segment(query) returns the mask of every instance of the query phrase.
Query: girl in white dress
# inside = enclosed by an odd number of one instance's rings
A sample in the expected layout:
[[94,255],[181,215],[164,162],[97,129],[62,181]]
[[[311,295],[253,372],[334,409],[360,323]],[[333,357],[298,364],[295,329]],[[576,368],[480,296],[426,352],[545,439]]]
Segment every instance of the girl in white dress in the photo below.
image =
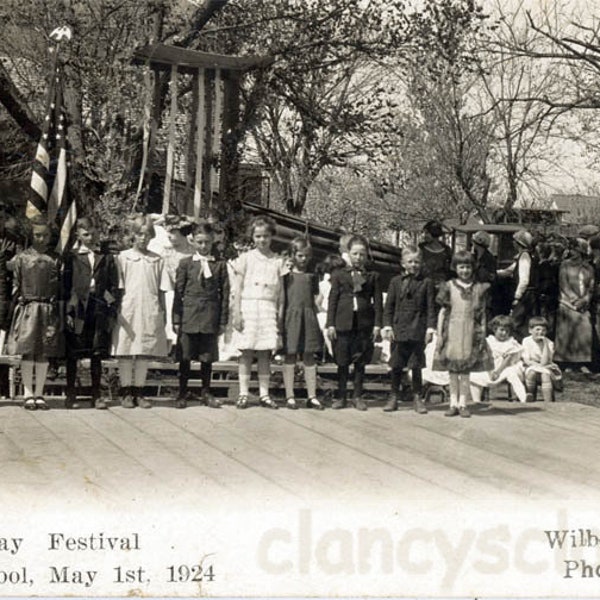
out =
[[239,361],[239,379],[240,393],[236,406],[241,409],[246,408],[248,404],[249,384],[253,357],[257,355],[258,369],[259,397],[261,405],[276,410],[277,404],[269,397],[270,373],[270,355],[277,347],[281,329],[282,285],[281,279],[283,263],[280,257],[271,250],[272,239],[275,232],[275,222],[268,217],[255,217],[250,224],[250,232],[255,248],[241,255],[234,265],[235,272],[234,293],[233,326],[240,334],[238,343],[241,353]]
[[151,220],[146,217],[138,217],[132,223],[133,247],[119,253],[117,261],[120,281],[119,286],[123,291],[117,324],[113,332],[112,355],[119,358],[119,373],[121,385],[122,407],[133,408],[137,405],[143,408],[151,408],[151,402],[142,396],[142,389],[145,384],[149,357],[165,357],[168,351],[165,327],[164,291],[170,289],[162,258],[147,249],[149,241],[154,235],[154,230]]
[[508,381],[512,389],[520,402],[525,402],[533,398],[527,396],[524,384],[524,368],[521,360],[522,350],[521,346],[512,335],[513,331],[513,322],[509,316],[499,315],[490,321],[490,327],[494,333],[488,336],[486,340],[491,351],[494,364],[493,371],[471,373],[470,382],[471,397],[474,402],[480,402],[483,388],[494,386],[504,381]]

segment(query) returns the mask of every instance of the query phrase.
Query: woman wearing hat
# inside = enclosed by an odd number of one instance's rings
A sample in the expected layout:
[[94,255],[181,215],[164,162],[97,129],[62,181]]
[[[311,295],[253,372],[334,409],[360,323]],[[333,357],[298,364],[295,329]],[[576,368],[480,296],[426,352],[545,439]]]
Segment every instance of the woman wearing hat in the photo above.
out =
[[423,240],[419,245],[422,258],[422,270],[423,276],[432,279],[437,289],[440,283],[449,280],[452,275],[451,267],[452,255],[452,249],[441,241],[443,233],[442,225],[437,221],[428,221],[423,228]]
[[562,262],[559,272],[559,303],[557,315],[554,361],[567,363],[586,369],[585,364],[591,363],[592,357],[592,326],[590,310],[590,305],[594,288],[594,271],[587,258],[589,254],[589,243],[580,237],[572,241],[567,256]]
[[517,251],[517,255],[514,262],[506,269],[497,271],[498,276],[513,276],[515,289],[512,304],[511,314],[515,328],[515,336],[519,341],[528,335],[528,319],[538,314],[537,289],[537,258],[533,248],[534,242],[532,234],[525,230],[518,230],[513,235],[513,242]]

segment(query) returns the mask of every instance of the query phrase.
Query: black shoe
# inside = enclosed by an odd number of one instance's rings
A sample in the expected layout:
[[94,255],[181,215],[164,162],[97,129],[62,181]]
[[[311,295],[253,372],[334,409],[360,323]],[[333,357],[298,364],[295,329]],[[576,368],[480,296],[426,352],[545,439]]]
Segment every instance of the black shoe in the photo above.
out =
[[368,407],[366,403],[363,399],[362,397],[357,397],[353,399],[353,403],[356,409],[360,411],[367,411]]
[[418,394],[414,394],[414,410],[419,414],[426,414],[429,412],[428,411],[423,402],[421,398]]
[[207,390],[208,391],[203,391],[202,396],[202,400],[208,407],[213,408],[221,408],[222,404],[221,400],[215,397],[211,392]]
[[67,395],[67,397],[65,401],[65,408],[69,410],[72,409],[79,409],[81,405],[77,402],[76,397],[71,395]]
[[335,399],[332,404],[332,409],[337,410],[346,408],[346,399]]
[[394,392],[392,392],[388,397],[388,399],[386,403],[383,408],[384,413],[385,412],[392,412],[397,410],[398,406],[398,394]]
[[123,387],[120,392],[121,402],[122,407],[132,409],[136,407],[135,399],[133,395],[131,387]]
[[108,404],[105,398],[101,397],[95,399],[93,403],[95,408],[99,410],[104,410],[108,409]]
[[178,396],[175,404],[176,408],[181,409],[185,409],[187,406],[187,400],[186,396]]

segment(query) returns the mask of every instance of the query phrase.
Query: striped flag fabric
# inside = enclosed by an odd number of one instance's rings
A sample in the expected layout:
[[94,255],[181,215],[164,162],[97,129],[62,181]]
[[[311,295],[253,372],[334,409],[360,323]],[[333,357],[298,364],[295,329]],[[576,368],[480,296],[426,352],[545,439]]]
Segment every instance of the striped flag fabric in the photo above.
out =
[[32,168],[31,193],[26,208],[26,216],[30,219],[40,215],[45,215],[49,223],[58,227],[59,235],[56,247],[56,252],[63,253],[68,247],[71,231],[77,219],[77,206],[69,193],[68,176],[68,158],[69,152],[67,130],[67,120],[64,112],[62,82],[62,68],[58,60],[58,52],[61,39],[67,35],[70,40],[70,31],[60,28],[53,31],[51,36],[57,43],[49,48],[52,58],[52,69],[41,136],[37,148]]

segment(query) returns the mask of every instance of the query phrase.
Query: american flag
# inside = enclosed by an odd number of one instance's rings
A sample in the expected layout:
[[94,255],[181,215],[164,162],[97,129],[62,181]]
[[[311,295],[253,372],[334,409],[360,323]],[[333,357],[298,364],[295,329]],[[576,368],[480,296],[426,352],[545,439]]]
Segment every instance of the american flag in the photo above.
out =
[[58,60],[58,51],[62,37],[70,38],[70,31],[65,28],[60,28],[52,31],[51,38],[57,42],[49,48],[52,58],[52,68],[42,132],[33,163],[31,186],[32,191],[26,207],[26,217],[31,218],[41,215],[46,215],[49,223],[57,226],[60,231],[56,249],[61,254],[68,247],[71,231],[77,219],[77,210],[75,202],[69,194],[68,177],[68,153],[67,122],[63,108],[62,68]]

